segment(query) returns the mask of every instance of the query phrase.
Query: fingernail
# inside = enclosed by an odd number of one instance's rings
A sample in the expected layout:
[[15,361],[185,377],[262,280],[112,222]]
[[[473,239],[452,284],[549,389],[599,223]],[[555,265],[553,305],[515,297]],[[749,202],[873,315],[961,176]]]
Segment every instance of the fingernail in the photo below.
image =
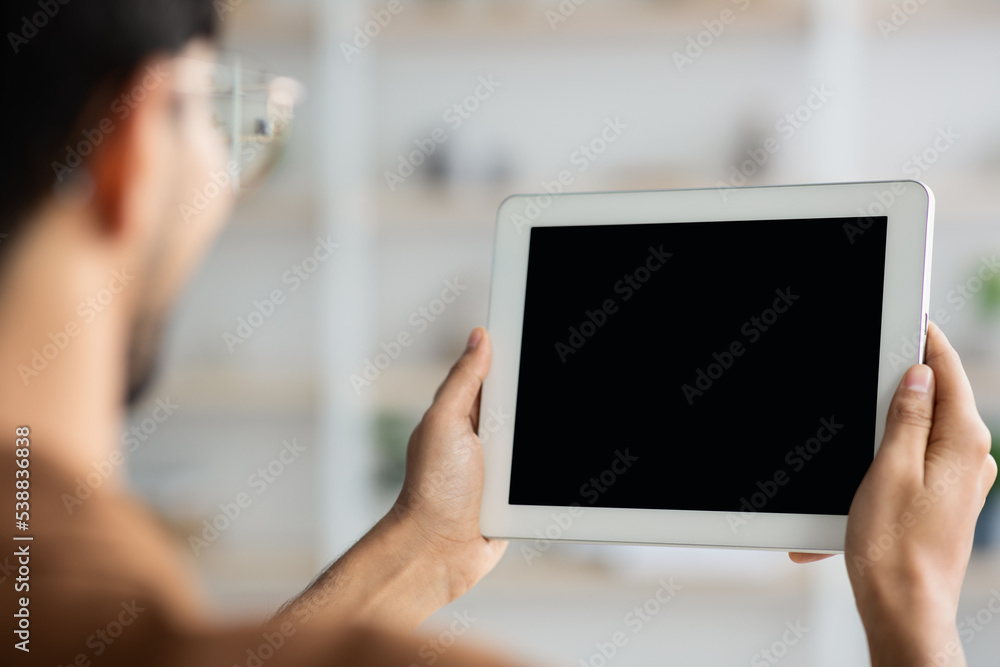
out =
[[929,366],[921,364],[913,367],[908,370],[904,379],[904,386],[908,389],[919,392],[925,393],[929,392],[932,376],[932,372]]
[[477,347],[480,342],[482,338],[483,331],[480,327],[476,327],[470,334],[467,344],[467,349],[471,350]]

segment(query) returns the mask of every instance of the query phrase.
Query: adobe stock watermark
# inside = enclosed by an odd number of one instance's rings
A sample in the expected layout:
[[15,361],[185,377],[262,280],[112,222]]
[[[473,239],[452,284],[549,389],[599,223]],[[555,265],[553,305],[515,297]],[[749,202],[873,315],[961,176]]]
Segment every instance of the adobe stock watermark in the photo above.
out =
[[[435,498],[441,488],[449,485],[449,478],[454,475],[464,475],[464,467],[469,459],[477,454],[470,445],[461,448],[457,454],[444,460],[443,464],[428,473],[419,484],[404,484],[396,501],[393,506],[392,511],[399,515],[416,510],[419,506],[430,498]],[[513,415],[505,412],[501,403],[493,407],[481,406],[477,436],[481,447],[487,444],[494,435],[507,425]]]
[[585,4],[588,0],[560,0],[555,10],[547,9],[544,14],[551,31],[555,32],[560,24],[565,22],[576,12],[577,8]]
[[[189,533],[187,542],[196,557],[210,546],[244,514],[244,510],[252,506],[254,498],[249,492],[239,492],[231,502],[225,502],[218,505],[220,511],[212,517],[202,521],[202,529],[199,534]],[[293,438],[291,442],[284,440],[277,455],[248,476],[246,484],[253,491],[255,496],[260,496],[283,475],[287,468],[294,464],[305,451],[305,447],[297,444],[297,440]]]
[[510,220],[519,234],[530,228],[531,224],[552,204],[553,198],[574,184],[578,174],[582,174],[616,142],[620,139],[629,125],[621,121],[619,115],[612,118],[605,118],[603,127],[595,136],[588,141],[579,145],[569,156],[569,164],[576,169],[561,169],[552,180],[542,179],[541,185],[546,194],[539,194],[528,198],[523,210],[515,210],[509,215]]
[[283,621],[272,631],[263,631],[260,636],[260,643],[247,649],[245,660],[240,663],[235,663],[233,667],[261,667],[276,654],[298,630],[291,621]]
[[[286,620],[272,625],[273,629],[260,634],[261,641],[256,645],[248,648],[244,659],[233,667],[261,667],[276,654],[299,629],[296,625],[305,625],[316,613],[325,608],[334,595],[333,587],[328,586],[312,590],[285,605],[275,617],[287,616],[290,612],[295,620]],[[479,620],[468,612],[452,612],[453,621],[432,639],[428,640],[421,645],[416,653],[423,660],[418,663],[411,663],[408,667],[431,666]]]
[[712,352],[712,361],[703,368],[697,368],[693,382],[683,384],[680,388],[689,406],[693,405],[696,399],[702,396],[729,370],[733,368],[739,358],[743,356],[749,346],[755,343],[775,325],[781,315],[788,312],[801,296],[791,292],[791,287],[774,289],[775,297],[770,307],[766,308],[742,324],[739,330],[742,337],[734,340],[720,352]]
[[826,84],[812,86],[809,93],[798,106],[778,117],[774,124],[775,134],[763,140],[760,145],[745,150],[747,157],[739,162],[730,166],[728,181],[720,181],[716,184],[723,201],[727,201],[730,193],[733,188],[745,185],[749,179],[768,163],[773,155],[779,152],[784,144],[795,136],[834,95],[833,91],[827,89]]
[[[245,168],[256,160],[260,152],[268,149],[272,138],[265,134],[256,135],[240,144],[238,158],[232,157],[226,162],[223,169],[212,171],[207,179],[201,187],[193,189],[191,199],[178,205],[178,210],[186,225],[190,223],[210,207],[211,203],[224,193],[233,191],[234,184],[239,182],[239,178]],[[280,107],[269,111],[272,115],[275,131],[283,131],[291,124],[294,114],[291,108]]]
[[471,447],[464,447],[458,451],[459,456],[448,459],[438,468],[429,472],[419,485],[408,484],[405,482],[399,496],[393,506],[392,510],[397,516],[402,516],[417,509],[425,502],[435,497],[449,480],[452,475],[464,475],[463,467],[468,459],[474,455]]
[[481,407],[480,412],[478,435],[481,445],[485,445],[489,442],[493,435],[500,431],[507,423],[510,419],[512,415],[504,412],[502,405],[497,404],[499,406],[486,408]]
[[[874,190],[871,202],[866,206],[858,207],[859,220],[855,223],[844,223],[843,228],[851,245],[872,226],[875,217],[885,216],[896,201],[906,193],[906,188],[902,183],[894,182],[887,187]],[[901,164],[901,172],[907,178],[918,180],[939,161],[942,155],[950,150],[961,136],[953,130],[951,126],[937,128],[933,141],[920,152],[912,154]]]
[[288,601],[279,609],[277,616],[292,614],[298,624],[304,625],[310,621],[316,613],[321,612],[335,596],[335,587],[326,586],[324,587],[312,587],[306,590],[303,595]]
[[[704,29],[687,37],[683,51],[673,51],[672,58],[679,73],[683,74],[685,69],[695,63],[722,35],[728,26],[735,22],[738,14],[729,8],[721,10],[717,18],[702,21]],[[741,13],[750,6],[750,0],[731,0]]]
[[351,374],[349,380],[356,395],[360,395],[363,390],[369,388],[402,354],[404,349],[410,346],[417,336],[421,334],[446,311],[449,305],[455,302],[468,287],[457,277],[451,280],[445,280],[439,296],[411,312],[407,320],[411,329],[404,329],[387,342],[383,341],[379,343],[380,352],[362,362],[360,372]]
[[[580,503],[574,502],[569,504],[567,511],[550,514],[551,522],[542,529],[536,528],[534,532],[536,538],[530,543],[521,543],[520,548],[522,556],[529,565],[551,548],[553,540],[558,540],[571,528],[576,519],[583,515],[583,508]],[[639,458],[630,454],[626,447],[624,451],[616,449],[612,460],[608,467],[581,485],[577,495],[591,507],[625,474]]]
[[961,644],[969,645],[979,633],[983,632],[1000,612],[1000,590],[994,588],[990,590],[991,596],[985,606],[979,609],[975,614],[969,615],[956,623],[961,645],[958,641],[952,640],[946,643],[942,650],[932,652],[928,654],[928,661],[924,666],[929,667],[944,667],[951,664],[951,658],[957,658],[962,655]]
[[790,473],[783,468],[777,469],[770,478],[755,483],[756,490],[748,496],[740,497],[739,512],[727,512],[727,522],[734,535],[738,533],[739,529],[749,524],[751,519],[756,515],[779,493],[780,489],[789,483],[793,475],[799,472],[822,451],[825,445],[829,443],[844,426],[836,421],[835,416],[821,418],[816,432],[803,443],[788,450],[783,459],[790,469]]
[[[442,465],[429,472],[419,484],[405,484],[391,510],[399,515],[414,511],[424,502],[438,494],[441,488],[448,485],[450,477],[454,475],[464,475],[464,467],[469,458],[477,455],[470,446],[460,448],[458,455],[445,459]],[[509,422],[512,415],[505,412],[501,403],[493,407],[481,406],[478,431],[480,446],[484,445]]]
[[789,653],[790,648],[798,644],[805,636],[809,632],[809,628],[803,625],[801,620],[786,621],[784,631],[779,638],[753,655],[750,662],[752,667],[768,667],[776,664]]
[[26,386],[48,368],[82,331],[84,327],[94,322],[123,290],[132,283],[136,276],[129,273],[125,266],[119,270],[113,270],[107,284],[94,294],[80,301],[76,309],[79,320],[75,318],[68,320],[61,329],[47,333],[48,342],[31,350],[31,357],[28,364],[19,364],[16,369],[22,382]]
[[901,30],[910,20],[929,0],[903,0],[899,3],[893,3],[888,17],[881,17],[876,20],[876,26],[882,36],[884,41],[888,41],[891,35]]
[[[608,322],[610,317],[618,312],[619,304],[614,297],[608,297],[593,310],[585,310],[583,319],[579,325],[568,327],[568,336],[565,342],[561,340],[555,343],[555,352],[564,365],[570,356],[575,354]],[[623,303],[628,302],[664,265],[674,253],[664,252],[662,244],[658,248],[648,247],[648,254],[643,263],[614,283],[611,291],[620,296]]]
[[9,555],[5,555],[2,563],[0,563],[0,584],[4,583],[16,574],[18,569],[17,565],[11,562]]
[[354,26],[353,39],[349,42],[342,41],[339,46],[346,62],[350,64],[353,58],[360,55],[390,24],[395,16],[403,12],[407,5],[413,2],[413,0],[388,0],[384,8],[374,9],[369,12],[371,19],[362,24]]
[[[274,316],[279,306],[286,303],[288,296],[282,288],[275,288],[263,300],[253,300],[253,307],[247,315],[238,317],[234,331],[223,331],[222,339],[230,353],[234,353],[237,347],[245,342],[270,319]],[[332,234],[325,237],[316,237],[316,242],[310,254],[292,265],[281,274],[281,283],[289,286],[289,292],[294,293],[315,274],[322,265],[331,258],[340,245],[331,240]]]
[[56,17],[62,6],[69,4],[70,0],[38,0],[37,4],[39,11],[23,16],[17,32],[9,31],[7,35],[8,40],[15,55],[37,35],[41,29],[48,25],[49,21]]
[[143,102],[150,91],[161,84],[167,73],[162,69],[162,63],[145,67],[143,76],[135,86],[116,97],[110,105],[111,115],[106,115],[91,128],[86,128],[81,132],[82,138],[74,144],[65,146],[65,155],[61,161],[52,161],[51,166],[58,183],[62,183],[90,156],[106,137],[115,131],[119,123],[124,122],[135,109]]
[[957,284],[946,294],[946,300],[955,312],[960,311],[990,282],[995,280],[1000,271],[1000,262],[998,262],[997,254],[993,253],[989,258],[983,254],[977,267],[965,281]]
[[227,14],[234,12],[239,7],[243,5],[243,0],[213,0],[213,7],[220,22],[224,21]]
[[913,496],[912,502],[917,512],[904,511],[895,522],[883,524],[881,533],[875,539],[868,539],[864,555],[855,554],[852,558],[852,563],[860,576],[864,576],[867,570],[872,567],[899,542],[909,528],[911,528],[939,502],[946,496],[950,489],[961,482],[963,477],[972,469],[959,460],[950,459],[941,478],[936,480],[929,488],[923,489]]
[[421,645],[417,652],[423,662],[417,663],[412,663],[407,667],[420,667],[424,665],[429,666],[435,664],[442,655],[457,642],[458,638],[464,635],[479,618],[471,616],[470,612],[467,610],[460,613],[456,611],[452,613],[453,621],[434,638],[428,640]]
[[[935,309],[932,320],[940,325],[949,323],[953,314],[960,311],[991,281],[1000,273],[1000,264],[995,253],[989,257],[982,255],[978,266],[964,281],[957,284],[946,294],[946,301],[951,304],[949,308],[942,307]],[[888,355],[888,359],[894,372],[916,361],[920,334],[918,329],[909,338],[901,337]]]
[[84,478],[78,477],[74,480],[76,484],[73,494],[63,493],[60,497],[68,514],[72,514],[126,462],[125,454],[134,452],[157,432],[161,424],[167,421],[181,406],[171,400],[169,396],[164,398],[157,398],[154,407],[150,410],[149,415],[123,432],[120,437],[120,447],[115,449],[100,461],[92,463],[93,472],[88,473]]
[[935,135],[930,144],[919,153],[912,154],[902,165],[901,170],[904,175],[915,180],[920,178],[939,160],[941,156],[949,151],[961,137],[951,126],[937,128]]
[[[224,169],[212,171],[207,181],[199,188],[192,189],[192,196],[189,202],[181,202],[178,206],[178,210],[185,224],[189,224],[202,213],[208,209],[211,203],[233,186],[234,181],[241,172],[239,162],[233,158],[226,162]],[[249,146],[255,142],[248,142]]]
[[415,148],[407,153],[397,155],[397,168],[393,171],[384,171],[384,178],[389,191],[393,192],[418,170],[427,159],[437,151],[439,145],[448,141],[451,133],[460,129],[463,125],[480,107],[482,103],[490,99],[503,84],[495,80],[493,74],[478,77],[478,83],[471,93],[449,107],[441,116],[447,127],[436,127],[425,137],[414,139],[413,143]]
[[97,658],[104,654],[126,631],[146,608],[138,606],[136,598],[129,601],[123,601],[120,606],[120,610],[114,618],[87,638],[84,645],[91,651],[78,653],[70,664],[83,667],[90,665],[92,658]]
[[[665,580],[661,579],[657,582],[659,586],[655,592],[641,604],[637,605],[623,616],[622,623],[630,632],[632,637],[639,634],[683,588],[680,584],[676,584],[671,577]],[[630,635],[624,630],[619,630],[612,633],[607,640],[594,642],[595,649],[588,657],[579,659],[579,667],[606,667],[630,641]]]

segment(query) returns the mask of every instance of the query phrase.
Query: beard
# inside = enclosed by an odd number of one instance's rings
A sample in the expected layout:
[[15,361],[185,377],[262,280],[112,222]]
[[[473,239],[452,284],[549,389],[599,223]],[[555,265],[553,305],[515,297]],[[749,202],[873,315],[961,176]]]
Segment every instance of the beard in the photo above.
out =
[[174,299],[168,260],[174,248],[165,224],[159,226],[160,232],[153,246],[153,250],[146,260],[141,283],[146,292],[139,302],[129,334],[126,362],[125,394],[124,399],[127,408],[133,408],[145,395],[156,379],[160,363],[161,344],[164,337],[164,331]]
[[[139,300],[130,330],[126,362],[125,403],[130,409],[144,397],[157,378],[161,362],[161,348],[173,308],[200,260],[224,223],[228,210],[220,210],[204,221],[207,227],[199,231],[199,237],[192,242],[191,230],[181,225],[170,212],[179,211],[186,200],[178,194],[163,209],[163,218],[156,227],[157,233],[143,264],[141,286],[145,291]],[[173,184],[170,191],[176,193],[187,191],[182,184],[186,183],[179,172],[173,175]]]
[[166,319],[165,312],[148,309],[139,313],[132,328],[127,359],[125,405],[129,408],[134,407],[145,395],[156,379],[160,363],[161,349]]

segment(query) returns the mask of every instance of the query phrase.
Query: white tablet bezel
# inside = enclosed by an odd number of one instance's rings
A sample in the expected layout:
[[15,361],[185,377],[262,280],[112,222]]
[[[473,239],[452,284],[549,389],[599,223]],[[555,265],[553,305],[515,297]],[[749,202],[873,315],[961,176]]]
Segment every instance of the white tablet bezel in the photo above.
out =
[[[881,442],[889,402],[905,369],[923,359],[928,304],[934,200],[930,189],[916,181],[875,182],[740,188],[562,194],[518,195],[507,198],[499,207],[496,226],[488,325],[492,343],[492,367],[482,389],[480,433],[484,453],[485,477],[480,520],[482,534],[488,537],[537,540],[546,543],[555,540],[768,549],[825,553],[843,551],[847,516],[756,513],[734,530],[732,512],[509,505],[508,500],[530,231],[531,226],[553,226],[766,220],[877,216],[888,216],[876,421],[873,453]],[[832,313],[831,327],[850,320],[850,313]],[[864,242],[863,229],[854,242]]]

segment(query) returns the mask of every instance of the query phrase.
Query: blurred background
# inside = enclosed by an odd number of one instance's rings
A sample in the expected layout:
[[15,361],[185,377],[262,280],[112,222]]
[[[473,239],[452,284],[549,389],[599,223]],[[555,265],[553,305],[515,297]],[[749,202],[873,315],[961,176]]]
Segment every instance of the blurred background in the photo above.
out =
[[[308,91],[285,152],[267,184],[244,202],[178,306],[159,383],[129,419],[144,434],[129,463],[132,482],[185,541],[240,493],[249,493],[253,504],[191,556],[219,611],[236,620],[270,614],[363,533],[389,506],[399,489],[405,442],[473,327],[486,322],[494,219],[498,203],[510,193],[539,191],[564,168],[575,175],[570,191],[917,178],[929,184],[937,196],[931,313],[963,355],[983,416],[995,431],[1000,427],[1000,195],[1000,4],[987,0],[708,0],[374,0],[218,0],[225,44],[271,71],[301,79]],[[498,568],[476,589],[429,620],[423,630],[449,644],[452,613],[467,613],[476,620],[464,634],[536,661],[602,666],[598,644],[624,629],[630,640],[613,658],[614,665],[689,664],[867,665],[865,643],[841,557],[806,567],[792,565],[784,554],[694,549],[559,545],[528,562],[514,544]],[[1000,505],[993,494],[982,517],[959,616],[978,619],[966,635],[970,664],[992,664],[1000,651],[1000,621],[986,605],[1000,594]],[[368,384],[351,381],[402,331],[415,340]],[[671,580],[682,588],[634,633],[623,619]],[[581,160],[579,151],[611,120],[624,129],[601,154]],[[158,398],[179,405],[162,424],[150,418]],[[761,164],[746,162],[770,138],[780,147]],[[461,295],[442,309],[436,300],[451,282]],[[321,243],[338,245],[326,261],[313,252]],[[278,288],[288,298],[270,308],[263,302]],[[787,643],[789,625],[807,628]]]

